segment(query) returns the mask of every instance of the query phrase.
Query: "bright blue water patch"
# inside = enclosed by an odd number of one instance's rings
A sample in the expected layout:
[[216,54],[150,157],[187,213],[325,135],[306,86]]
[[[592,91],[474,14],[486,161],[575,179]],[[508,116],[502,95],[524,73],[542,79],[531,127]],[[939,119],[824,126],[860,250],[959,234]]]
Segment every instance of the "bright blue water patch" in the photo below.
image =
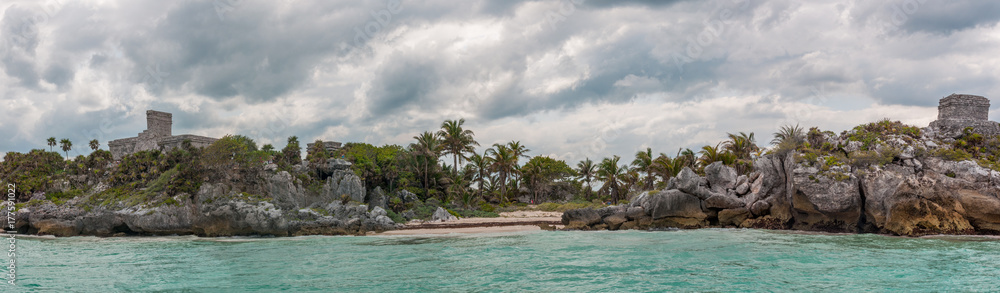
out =
[[526,232],[522,233],[436,236],[313,237],[273,238],[198,238],[194,237],[21,239],[18,243],[19,287],[0,287],[3,292],[41,291],[68,292],[168,291],[219,292],[273,291],[304,292],[472,291],[477,292],[523,291],[544,292],[573,291],[611,292],[729,291],[1000,291],[1000,240],[975,237],[952,237],[936,239],[899,238],[875,235],[816,235],[756,230],[704,229],[663,232]]

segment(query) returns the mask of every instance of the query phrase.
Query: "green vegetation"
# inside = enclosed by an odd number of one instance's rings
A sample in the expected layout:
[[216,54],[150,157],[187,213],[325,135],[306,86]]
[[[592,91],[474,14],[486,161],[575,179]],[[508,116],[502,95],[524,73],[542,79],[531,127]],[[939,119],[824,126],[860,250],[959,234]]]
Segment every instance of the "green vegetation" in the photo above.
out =
[[576,201],[571,201],[566,203],[558,203],[550,202],[537,205],[537,209],[542,211],[557,212],[563,212],[574,209],[589,208],[599,208],[604,206],[603,203],[598,202]]
[[[368,191],[379,188],[388,195],[388,214],[395,221],[402,221],[403,211],[413,211],[417,218],[428,219],[439,206],[460,217],[496,217],[498,212],[529,208],[527,203],[538,204],[537,209],[545,211],[563,211],[576,208],[599,207],[609,202],[618,203],[641,191],[662,189],[686,167],[702,175],[706,166],[718,162],[734,168],[741,176],[753,172],[755,160],[765,153],[779,154],[794,153],[796,162],[817,168],[821,173],[809,179],[819,181],[823,176],[839,181],[847,180],[871,167],[901,162],[902,152],[919,157],[935,156],[950,160],[972,160],[995,170],[1000,169],[1000,138],[980,136],[969,129],[951,144],[937,142],[945,147],[924,149],[922,144],[912,144],[922,135],[919,128],[888,120],[860,125],[839,135],[816,127],[784,126],[774,133],[771,148],[758,147],[754,132],[728,133],[724,141],[693,149],[680,148],[672,156],[649,147],[639,149],[630,157],[613,156],[570,162],[535,154],[519,141],[495,143],[477,151],[475,133],[465,127],[465,119],[445,120],[438,129],[420,132],[406,147],[392,144],[377,146],[365,143],[346,143],[339,151],[329,152],[320,141],[306,151],[304,159],[298,136],[288,137],[287,144],[279,151],[271,143],[258,148],[255,141],[243,135],[228,135],[205,148],[193,148],[188,141],[183,147],[164,152],[142,151],[128,155],[115,162],[110,152],[101,149],[98,140],[90,140],[91,154],[68,160],[51,150],[60,143],[66,157],[73,144],[67,139],[58,141],[53,137],[45,140],[51,151],[39,149],[25,154],[13,152],[6,154],[0,166],[0,172],[19,183],[18,198],[23,204],[34,192],[44,192],[47,199],[58,204],[64,204],[74,198],[87,197],[83,202],[95,205],[179,205],[191,199],[205,182],[221,182],[240,187],[229,192],[230,196],[251,202],[268,201],[264,169],[268,163],[276,163],[278,171],[288,171],[299,186],[311,194],[319,194],[330,171],[326,163],[333,158],[347,160]],[[418,198],[403,199],[396,195],[403,190],[411,192]],[[96,182],[104,182],[107,188],[100,192],[92,191]],[[341,202],[348,203],[352,200],[346,195]]]

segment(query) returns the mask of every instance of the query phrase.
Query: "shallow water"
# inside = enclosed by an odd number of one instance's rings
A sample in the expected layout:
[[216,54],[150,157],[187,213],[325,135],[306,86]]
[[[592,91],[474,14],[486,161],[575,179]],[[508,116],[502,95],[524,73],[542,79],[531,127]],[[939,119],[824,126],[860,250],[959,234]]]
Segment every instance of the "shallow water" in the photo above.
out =
[[650,292],[659,291],[1000,291],[1000,240],[976,237],[903,238],[874,235],[820,235],[758,230],[704,229],[654,232],[534,232],[432,236],[244,238],[209,238],[183,237],[18,239],[18,287],[0,287],[3,292],[45,291],[60,292],[171,291],[215,292],[276,291],[302,292],[385,291],[538,291]]

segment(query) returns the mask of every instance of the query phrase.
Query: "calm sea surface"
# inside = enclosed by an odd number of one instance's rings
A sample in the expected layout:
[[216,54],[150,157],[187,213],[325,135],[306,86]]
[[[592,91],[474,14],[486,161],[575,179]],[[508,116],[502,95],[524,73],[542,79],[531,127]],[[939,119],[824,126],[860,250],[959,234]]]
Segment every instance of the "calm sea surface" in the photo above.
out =
[[1000,240],[980,237],[900,238],[875,235],[816,235],[756,230],[707,229],[651,232],[531,232],[500,234],[417,236],[252,238],[204,238],[190,237],[18,239],[18,285],[0,287],[1,292],[108,292],[133,291],[242,292],[252,291],[323,292],[363,291],[367,292],[414,291],[502,292],[509,291],[556,292],[562,291],[623,292],[702,291],[1000,291]]

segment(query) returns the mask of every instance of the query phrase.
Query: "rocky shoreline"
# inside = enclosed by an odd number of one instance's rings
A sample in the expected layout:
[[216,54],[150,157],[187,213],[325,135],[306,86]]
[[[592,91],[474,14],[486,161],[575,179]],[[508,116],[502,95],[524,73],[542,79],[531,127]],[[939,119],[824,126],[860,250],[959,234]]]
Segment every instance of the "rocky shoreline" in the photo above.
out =
[[[630,203],[598,209],[582,209],[567,211],[561,219],[567,230],[618,230],[631,229],[733,227],[855,233],[876,233],[907,236],[938,234],[1000,234],[1000,172],[983,167],[971,160],[953,161],[929,155],[932,150],[943,148],[929,139],[907,140],[897,138],[886,140],[885,148],[902,150],[887,164],[873,164],[859,167],[845,166],[822,166],[823,157],[811,159],[795,153],[766,155],[755,161],[753,173],[739,177],[733,168],[717,163],[705,167],[705,176],[699,176],[688,167],[671,179],[666,190],[645,192],[633,197]],[[828,135],[825,139],[834,145],[844,145],[845,141]]]
[[[366,233],[392,230],[401,226],[388,217],[384,206],[388,197],[379,189],[366,194],[361,180],[348,169],[349,164],[341,160],[331,160],[332,175],[326,179],[318,193],[310,192],[287,171],[270,171],[265,181],[265,196],[254,195],[241,191],[241,184],[223,183],[203,183],[195,195],[179,194],[173,203],[127,205],[119,203],[96,205],[88,202],[89,198],[102,191],[100,185],[86,195],[58,205],[41,197],[16,210],[13,229],[22,234],[69,236],[197,235],[210,237],[262,235],[285,236],[310,235],[362,235]],[[400,193],[403,198],[416,198],[411,194]],[[8,225],[5,218],[3,224]]]

